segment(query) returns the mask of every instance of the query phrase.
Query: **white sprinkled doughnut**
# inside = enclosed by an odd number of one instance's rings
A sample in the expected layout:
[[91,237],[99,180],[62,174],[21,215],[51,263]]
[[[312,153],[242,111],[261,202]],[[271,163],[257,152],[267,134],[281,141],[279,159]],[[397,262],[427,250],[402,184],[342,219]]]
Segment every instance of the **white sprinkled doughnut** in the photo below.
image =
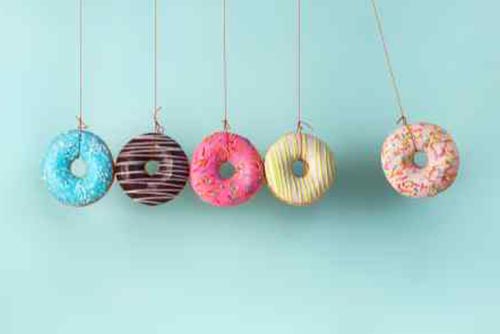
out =
[[[382,149],[381,156],[382,167],[388,181],[395,190],[405,196],[418,198],[434,196],[450,187],[456,179],[459,167],[459,154],[455,143],[450,135],[443,129],[436,125],[425,123],[420,123],[401,127],[385,139]],[[417,152],[425,153],[427,158],[427,164],[421,168],[413,161]]]

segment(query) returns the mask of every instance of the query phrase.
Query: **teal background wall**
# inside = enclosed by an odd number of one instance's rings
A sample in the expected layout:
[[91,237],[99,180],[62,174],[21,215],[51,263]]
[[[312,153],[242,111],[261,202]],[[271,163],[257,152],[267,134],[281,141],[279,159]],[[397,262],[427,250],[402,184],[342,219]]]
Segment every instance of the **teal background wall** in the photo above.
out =
[[[500,223],[498,166],[500,57],[498,18],[500,3],[492,0],[464,1],[380,1],[390,47],[410,118],[437,123],[451,131],[459,146],[462,162],[459,178],[450,190],[434,199],[410,200],[396,195],[386,182],[379,166],[379,150],[383,140],[395,127],[396,110],[368,0],[350,1],[303,1],[303,94],[305,118],[314,125],[314,133],[331,144],[338,162],[338,182],[322,202],[310,208],[292,208],[277,202],[265,188],[250,204],[226,210],[205,206],[188,188],[177,201],[154,209],[133,204],[116,184],[104,199],[87,209],[64,208],[48,196],[40,177],[40,161],[52,137],[76,125],[77,87],[76,1],[0,0],[1,173],[0,210],[0,334],[169,333],[406,333],[499,333]],[[86,0],[85,98],[86,122],[106,140],[115,155],[130,137],[151,130],[151,1],[117,0]],[[249,137],[262,152],[284,132],[293,129],[295,105],[295,1],[231,0],[229,4],[229,70],[231,122],[235,131]],[[191,153],[204,136],[219,128],[222,115],[221,66],[221,1],[204,0],[162,1],[161,95],[167,131]]]

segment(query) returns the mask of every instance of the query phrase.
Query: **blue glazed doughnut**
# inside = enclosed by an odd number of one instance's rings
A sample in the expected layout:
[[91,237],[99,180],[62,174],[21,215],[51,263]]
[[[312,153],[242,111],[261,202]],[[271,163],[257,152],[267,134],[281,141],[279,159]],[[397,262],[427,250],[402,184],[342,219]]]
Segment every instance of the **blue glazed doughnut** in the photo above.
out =
[[[91,132],[76,130],[72,130],[56,137],[50,145],[47,153],[43,162],[43,178],[50,193],[62,204],[79,207],[91,204],[99,200],[107,193],[113,182],[114,176],[113,159],[109,149],[102,139]],[[74,175],[71,169],[72,163],[79,158],[85,162],[87,168],[85,175],[81,177]]]

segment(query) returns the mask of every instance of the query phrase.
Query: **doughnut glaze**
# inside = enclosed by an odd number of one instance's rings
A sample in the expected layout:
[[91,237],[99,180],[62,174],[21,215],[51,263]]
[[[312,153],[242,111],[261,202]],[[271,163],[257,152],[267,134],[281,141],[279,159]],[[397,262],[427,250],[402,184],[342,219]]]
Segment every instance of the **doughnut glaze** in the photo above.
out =
[[[258,152],[248,139],[233,133],[227,132],[217,132],[204,139],[194,152],[191,165],[191,174],[190,179],[192,188],[201,199],[206,202],[215,206],[224,207],[239,205],[248,201],[260,190],[264,179],[263,164],[260,156]],[[224,163],[230,163],[234,168],[234,174],[229,179],[224,179],[220,174],[219,170]]]
[[[328,190],[334,183],[336,176],[336,172],[334,155],[325,142],[311,135],[302,133],[288,133],[277,140],[268,150],[265,157],[265,169],[267,182],[268,186],[274,195],[280,200],[288,204],[296,206],[307,206],[319,200]],[[295,175],[293,169],[293,163],[300,161],[304,164],[304,174],[300,176]]]
[[[401,127],[385,139],[381,153],[381,162],[383,170],[388,181],[395,190],[402,195],[417,198],[434,196],[450,187],[454,182],[457,176],[460,162],[457,146],[451,136],[442,128],[436,125],[425,123],[419,123]],[[421,168],[414,161],[414,157],[417,152],[425,152],[427,159],[427,164]]]
[[[51,195],[63,204],[77,207],[86,206],[95,202],[102,198],[107,192],[111,186],[114,178],[113,169],[113,159],[109,149],[102,139],[89,131],[71,130],[56,137],[50,145],[43,162],[43,179]],[[84,176],[79,176],[74,175],[71,169],[72,163],[79,158],[85,162],[87,170]]]
[[[165,135],[157,133],[147,133],[134,138],[123,147],[116,160],[116,175],[119,184],[126,194],[136,202],[147,205],[154,206],[171,201],[184,189],[189,177],[189,164],[187,156],[179,144],[171,138]],[[149,174],[146,169],[147,162],[154,162],[158,163],[158,170],[153,174]]]

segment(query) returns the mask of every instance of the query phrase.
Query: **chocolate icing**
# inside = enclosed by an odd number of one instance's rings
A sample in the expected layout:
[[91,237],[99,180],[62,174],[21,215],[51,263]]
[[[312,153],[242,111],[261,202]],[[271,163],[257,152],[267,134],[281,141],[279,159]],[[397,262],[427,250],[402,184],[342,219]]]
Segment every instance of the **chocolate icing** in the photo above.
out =
[[[188,157],[177,142],[171,138],[165,135],[157,133],[147,133],[134,138],[125,145],[118,156],[116,162],[116,175],[118,182],[127,195],[136,202],[147,205],[153,206],[167,202],[175,198],[184,189],[189,177],[189,166]],[[155,174],[150,175],[146,170],[146,164],[151,161],[156,161],[158,164],[158,169]]]

